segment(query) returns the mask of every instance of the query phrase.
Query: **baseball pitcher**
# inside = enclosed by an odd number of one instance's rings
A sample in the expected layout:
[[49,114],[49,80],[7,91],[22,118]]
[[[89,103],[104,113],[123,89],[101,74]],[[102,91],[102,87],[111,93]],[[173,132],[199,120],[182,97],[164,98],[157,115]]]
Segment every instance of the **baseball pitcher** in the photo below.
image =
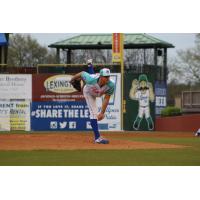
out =
[[[108,68],[104,68],[100,70],[100,74],[99,75],[95,74],[90,74],[84,71],[77,74],[72,78],[70,82],[73,83],[75,79],[76,80],[82,79],[83,80],[85,84],[83,90],[83,94],[84,96],[89,109],[91,125],[94,133],[95,139],[95,143],[102,144],[107,144],[110,142],[106,139],[101,137],[98,129],[98,125],[97,121],[103,120],[105,116],[105,112],[110,99],[110,97],[114,92],[114,83],[110,78],[110,71]],[[96,103],[96,98],[100,97],[104,94],[104,98],[102,104],[101,111],[102,112],[98,113],[98,109]]]

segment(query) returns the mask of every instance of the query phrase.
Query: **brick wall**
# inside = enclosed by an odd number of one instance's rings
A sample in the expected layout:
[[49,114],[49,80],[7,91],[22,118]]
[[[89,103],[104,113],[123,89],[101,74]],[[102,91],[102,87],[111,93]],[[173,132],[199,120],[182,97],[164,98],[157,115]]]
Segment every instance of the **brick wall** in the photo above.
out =
[[157,117],[156,119],[156,123],[155,130],[158,131],[198,131],[196,130],[200,128],[200,114],[193,114],[189,115],[178,116],[170,117]]

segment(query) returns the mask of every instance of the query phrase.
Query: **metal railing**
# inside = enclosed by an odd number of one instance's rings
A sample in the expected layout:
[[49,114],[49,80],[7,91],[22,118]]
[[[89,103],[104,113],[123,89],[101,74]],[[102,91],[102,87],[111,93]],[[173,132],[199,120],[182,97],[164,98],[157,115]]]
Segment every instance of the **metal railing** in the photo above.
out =
[[[86,69],[88,67],[87,64],[38,64],[37,67],[37,73],[56,73],[54,72],[61,73],[76,73]],[[106,67],[110,68],[112,72],[120,72],[120,66],[119,64],[107,63],[104,64],[100,63],[97,63],[93,64],[95,71],[98,72],[102,67]]]

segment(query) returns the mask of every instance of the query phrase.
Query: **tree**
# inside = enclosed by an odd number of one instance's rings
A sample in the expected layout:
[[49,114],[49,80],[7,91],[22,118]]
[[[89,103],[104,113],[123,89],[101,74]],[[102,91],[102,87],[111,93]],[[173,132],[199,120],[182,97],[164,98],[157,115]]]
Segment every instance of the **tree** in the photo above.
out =
[[147,64],[148,65],[153,65],[154,63],[154,50],[152,49],[125,49],[124,52],[124,60],[126,65],[131,66],[135,66]]
[[55,63],[56,61],[56,55],[55,51],[51,50],[49,50],[45,47],[41,46],[38,42],[29,35],[17,34],[12,34],[10,38],[8,53],[8,65],[10,66],[23,67],[33,67],[37,65],[37,64],[48,63]]
[[100,50],[78,50],[72,51],[72,63],[86,63],[87,59],[88,59],[92,58],[94,63],[111,63],[112,56],[111,54],[111,50],[104,50],[98,49]]
[[[101,49],[97,50],[93,49],[94,50],[72,50],[71,53],[72,57],[71,59],[72,63],[86,63],[87,59],[92,58],[94,63],[112,63],[112,50],[110,49]],[[124,49],[124,60],[125,64],[127,67],[132,66],[136,66],[146,64],[153,65],[154,63],[154,53],[152,49],[145,49],[147,50],[141,49]],[[65,51],[61,51],[61,63],[66,63],[67,61],[67,54]]]
[[183,78],[184,74],[184,70],[183,72],[181,65],[180,60],[177,59],[179,58],[172,58],[168,60],[168,83],[172,84],[173,85],[182,84],[180,83],[185,83],[185,78]]
[[195,46],[194,48],[190,48],[185,50],[181,50],[177,52],[178,56],[175,60],[174,58],[169,65],[169,78],[171,75],[171,80],[169,81],[181,82],[193,85],[200,82],[200,34],[196,34]]

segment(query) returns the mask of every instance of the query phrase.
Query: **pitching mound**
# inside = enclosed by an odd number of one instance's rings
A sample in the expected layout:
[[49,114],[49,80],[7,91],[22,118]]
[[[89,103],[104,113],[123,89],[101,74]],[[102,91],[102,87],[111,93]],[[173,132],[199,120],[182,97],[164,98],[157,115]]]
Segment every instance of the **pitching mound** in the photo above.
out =
[[[186,146],[171,144],[162,144],[158,143],[146,142],[134,141],[134,137],[138,137],[138,135],[129,133],[127,134],[103,134],[106,138],[110,140],[110,144],[106,145],[98,144],[94,144],[93,137],[92,133],[81,133],[83,134],[77,133],[49,133],[51,134],[46,133],[40,134],[42,133],[36,133],[32,134],[0,134],[0,150],[68,150],[99,149],[106,150],[111,149],[109,150],[136,149],[164,149],[179,148],[183,148]],[[143,135],[140,137],[144,137],[144,133]],[[151,133],[149,136],[152,137]],[[157,136],[159,137],[159,133]]]

